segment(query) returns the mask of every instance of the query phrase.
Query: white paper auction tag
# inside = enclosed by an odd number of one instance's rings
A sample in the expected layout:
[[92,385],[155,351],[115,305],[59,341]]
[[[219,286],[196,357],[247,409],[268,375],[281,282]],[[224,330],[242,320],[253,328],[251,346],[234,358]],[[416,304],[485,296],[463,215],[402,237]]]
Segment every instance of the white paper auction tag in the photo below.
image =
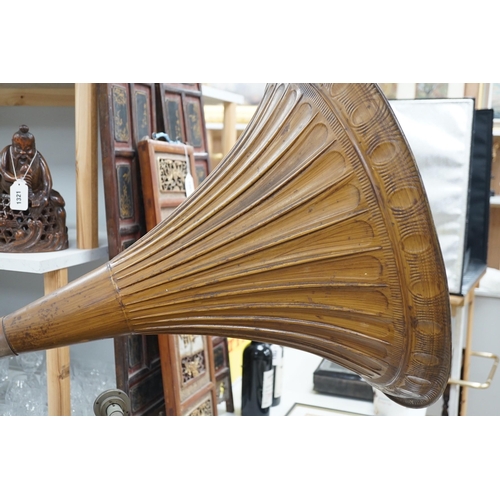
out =
[[27,183],[23,180],[17,180],[10,186],[10,206],[11,210],[21,210],[23,211],[28,209],[28,187]]
[[194,180],[188,169],[185,180],[185,185],[186,197],[189,197],[194,191]]

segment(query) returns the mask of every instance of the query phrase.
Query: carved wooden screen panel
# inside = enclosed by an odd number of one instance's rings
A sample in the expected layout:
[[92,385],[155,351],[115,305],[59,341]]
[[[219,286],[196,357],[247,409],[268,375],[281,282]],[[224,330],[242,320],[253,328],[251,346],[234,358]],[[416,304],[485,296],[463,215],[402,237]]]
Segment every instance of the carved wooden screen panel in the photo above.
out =
[[[217,403],[212,341],[211,337],[189,334],[191,335],[158,335],[165,403],[167,415],[198,416],[209,416],[217,414]],[[165,219],[185,200],[187,195],[186,180],[188,171],[193,178],[194,189],[199,185],[195,176],[193,146],[147,139],[139,142],[138,148],[144,199],[146,225],[148,232]]]
[[137,159],[135,133],[132,114],[133,112],[131,88],[129,83],[99,84],[99,104],[103,173],[105,193],[106,220],[107,224],[109,253],[111,258],[118,254],[139,239],[145,232],[144,216],[142,206],[139,173]]
[[[108,83],[99,85],[99,110],[103,174],[109,253],[109,257],[113,258],[146,233],[140,173],[137,152],[137,142],[145,136],[150,136],[156,129],[156,102],[155,83]],[[114,339],[117,387],[130,395],[132,415],[150,415],[164,413],[164,404],[158,341],[157,336],[144,336],[130,335]]]
[[196,178],[200,185],[208,175],[210,170],[205,119],[202,104],[201,83],[159,83],[158,88],[158,97],[160,113],[158,113],[158,130],[166,132],[173,141],[179,140],[192,145],[194,149]]

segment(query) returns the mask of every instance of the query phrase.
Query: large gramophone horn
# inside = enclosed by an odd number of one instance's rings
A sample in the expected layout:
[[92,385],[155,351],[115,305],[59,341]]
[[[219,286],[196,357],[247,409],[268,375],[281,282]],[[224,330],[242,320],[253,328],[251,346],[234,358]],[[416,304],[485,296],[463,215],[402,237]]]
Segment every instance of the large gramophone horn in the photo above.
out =
[[211,176],[174,213],[127,250],[102,267],[2,319],[4,333],[0,335],[0,351],[2,355],[57,347],[125,334],[205,334],[273,342],[323,356],[355,372],[400,404],[415,408],[428,406],[442,395],[449,376],[451,342],[449,301],[446,275],[426,195],[414,159],[387,102],[375,84],[268,84],[261,105],[240,140]]

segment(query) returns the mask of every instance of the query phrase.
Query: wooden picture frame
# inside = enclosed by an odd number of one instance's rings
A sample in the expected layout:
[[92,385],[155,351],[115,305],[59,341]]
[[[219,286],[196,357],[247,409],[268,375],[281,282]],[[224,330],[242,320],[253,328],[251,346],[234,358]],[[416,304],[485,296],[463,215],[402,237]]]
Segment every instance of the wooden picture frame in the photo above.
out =
[[194,151],[192,146],[179,143],[148,139],[141,140],[138,144],[138,150],[141,173],[145,212],[146,226],[148,231],[170,215],[186,198],[185,180],[188,169],[193,181],[194,189],[199,185],[195,173]]

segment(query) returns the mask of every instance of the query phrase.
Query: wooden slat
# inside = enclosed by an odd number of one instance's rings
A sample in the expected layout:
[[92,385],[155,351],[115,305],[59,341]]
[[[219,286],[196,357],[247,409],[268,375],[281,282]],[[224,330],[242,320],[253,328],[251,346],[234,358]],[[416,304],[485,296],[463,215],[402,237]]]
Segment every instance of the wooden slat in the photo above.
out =
[[490,210],[489,229],[488,254],[488,259],[487,263],[490,268],[500,269],[500,207],[492,206]]
[[461,307],[464,305],[465,301],[464,296],[456,295],[450,295],[450,303],[452,307]]
[[[468,295],[468,307],[467,326],[463,362],[462,379],[468,381],[470,376],[470,364],[472,348],[472,335],[473,329],[474,307],[474,292]],[[460,393],[460,399],[459,416],[467,416],[468,390],[468,386],[462,386]]]
[[81,249],[90,249],[98,247],[98,200],[97,195],[98,191],[97,152],[97,97],[96,84],[75,84],[75,117],[77,189],[76,193],[77,209],[77,246]]
[[476,109],[486,109],[488,106],[490,87],[490,83],[466,83],[464,89],[464,97],[470,97],[475,99],[475,105]]
[[[48,416],[71,416],[70,387],[70,347],[60,347],[62,348],[51,349],[46,351],[47,374]],[[44,274],[44,290],[46,296],[67,284],[68,280],[68,275],[67,269],[54,271]]]
[[222,137],[222,143],[223,155],[227,154],[235,144],[237,138],[236,123],[236,103],[226,103],[224,106],[224,125]]
[[25,84],[2,84],[0,87],[0,106],[74,106],[75,100],[75,88],[73,84],[48,84],[44,85],[36,84],[31,85]]

